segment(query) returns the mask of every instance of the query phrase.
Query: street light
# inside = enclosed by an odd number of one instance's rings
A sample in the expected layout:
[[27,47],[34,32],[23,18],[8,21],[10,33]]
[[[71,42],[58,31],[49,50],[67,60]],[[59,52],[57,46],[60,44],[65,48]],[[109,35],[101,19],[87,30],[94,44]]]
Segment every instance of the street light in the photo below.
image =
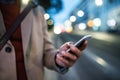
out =
[[80,30],[85,30],[86,28],[86,24],[84,23],[80,23],[78,26]]
[[46,14],[45,12],[44,17],[47,21],[50,17],[51,16],[47,13]]
[[98,6],[102,6],[103,4],[103,0],[95,0],[95,4]]
[[99,27],[101,26],[101,19],[100,18],[96,18],[93,20],[94,26]]
[[75,22],[76,21],[76,17],[75,16],[71,16],[70,19],[71,22]]
[[93,22],[94,26],[92,27],[94,31],[100,30],[99,29],[101,25],[101,19],[100,18],[96,18],[92,20],[94,21]]
[[30,0],[22,0],[22,3],[25,5],[27,5]]
[[79,17],[83,17],[84,16],[84,12],[81,10],[80,9],[77,13],[77,14]]
[[107,25],[111,27],[113,27],[117,24],[116,23],[115,19],[110,19],[107,21]]

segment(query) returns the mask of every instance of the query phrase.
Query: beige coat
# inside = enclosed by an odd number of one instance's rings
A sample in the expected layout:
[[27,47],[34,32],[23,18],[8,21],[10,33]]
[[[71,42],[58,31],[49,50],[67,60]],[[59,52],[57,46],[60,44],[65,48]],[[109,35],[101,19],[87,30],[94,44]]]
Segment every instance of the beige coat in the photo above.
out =
[[[25,66],[27,74],[28,80],[43,80],[44,74],[44,66],[45,66],[51,69],[57,70],[57,68],[55,64],[54,59],[56,53],[48,35],[46,21],[45,23],[44,17],[44,13],[43,9],[39,6],[38,7],[31,11],[30,12],[26,17],[21,24],[22,34],[23,48],[24,54]],[[16,80],[16,70],[15,55],[15,51],[13,46],[9,40],[4,47],[0,52],[0,80]],[[1,11],[0,12],[0,36],[2,36],[5,31],[5,28]],[[6,47],[10,47],[12,50],[11,52],[7,52],[5,51]]]

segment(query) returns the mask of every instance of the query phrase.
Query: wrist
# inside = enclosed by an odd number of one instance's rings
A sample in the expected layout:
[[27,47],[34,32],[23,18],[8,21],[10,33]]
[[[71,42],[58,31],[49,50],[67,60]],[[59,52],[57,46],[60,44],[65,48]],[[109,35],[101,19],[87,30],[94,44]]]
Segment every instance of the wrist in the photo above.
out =
[[67,72],[69,68],[67,67],[61,66],[63,65],[58,64],[57,59],[57,55],[59,54],[59,50],[57,50],[57,52],[55,56],[55,63],[57,67],[59,72],[64,74],[65,73]]

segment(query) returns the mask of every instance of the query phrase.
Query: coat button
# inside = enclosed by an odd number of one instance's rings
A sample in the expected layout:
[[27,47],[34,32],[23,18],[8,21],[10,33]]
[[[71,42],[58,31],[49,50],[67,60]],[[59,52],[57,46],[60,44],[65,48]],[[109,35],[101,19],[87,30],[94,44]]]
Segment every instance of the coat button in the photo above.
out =
[[9,53],[12,51],[11,47],[6,47],[5,50],[8,54]]

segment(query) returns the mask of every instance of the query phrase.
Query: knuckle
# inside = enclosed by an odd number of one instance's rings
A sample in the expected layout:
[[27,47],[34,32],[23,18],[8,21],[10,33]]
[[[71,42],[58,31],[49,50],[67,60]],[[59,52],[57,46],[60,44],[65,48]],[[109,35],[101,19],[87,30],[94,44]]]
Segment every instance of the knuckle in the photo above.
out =
[[77,57],[75,56],[73,58],[75,62],[77,59]]

